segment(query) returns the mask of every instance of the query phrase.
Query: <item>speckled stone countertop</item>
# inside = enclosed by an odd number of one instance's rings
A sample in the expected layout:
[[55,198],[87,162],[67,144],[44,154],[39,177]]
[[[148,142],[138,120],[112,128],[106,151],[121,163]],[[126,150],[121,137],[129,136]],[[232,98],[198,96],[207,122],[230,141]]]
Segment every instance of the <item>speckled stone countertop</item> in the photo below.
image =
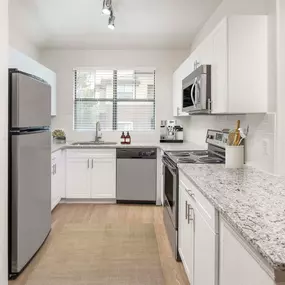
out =
[[164,151],[189,150],[200,150],[205,148],[196,144],[191,142],[177,143],[155,143],[151,142],[139,143],[133,143],[129,145],[121,145],[120,143],[113,145],[92,145],[84,146],[72,145],[72,141],[68,143],[64,144],[52,144],[52,153],[61,149],[88,149],[109,148],[137,148],[135,147],[142,148],[147,148],[149,147],[158,148]]
[[224,165],[216,165],[180,164],[179,169],[199,188],[201,192],[215,207],[223,216],[240,234],[269,264],[274,270],[281,271],[285,271],[285,179],[267,174],[251,167],[246,167],[243,169],[225,169]]

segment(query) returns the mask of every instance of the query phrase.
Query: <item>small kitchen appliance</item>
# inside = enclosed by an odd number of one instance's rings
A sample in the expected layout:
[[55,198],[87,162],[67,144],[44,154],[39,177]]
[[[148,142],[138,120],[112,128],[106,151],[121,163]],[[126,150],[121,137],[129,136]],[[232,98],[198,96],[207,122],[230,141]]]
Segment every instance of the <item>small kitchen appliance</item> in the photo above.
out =
[[183,91],[182,96],[182,101],[183,107],[182,105],[183,112],[186,112],[190,114],[207,114],[211,113],[211,65],[201,65],[195,69],[192,73],[185,78],[182,82]]
[[163,165],[163,179],[164,195],[163,199],[164,203],[164,209],[163,214],[166,231],[175,257],[179,262],[180,258],[178,251],[178,207],[179,203],[178,199],[179,195],[178,191],[179,183],[179,173],[177,165],[181,163],[204,164],[225,164],[225,150],[227,143],[228,133],[223,133],[222,131],[208,130],[207,132],[206,141],[208,145],[207,150],[191,150],[179,151],[165,152],[162,159]]
[[183,141],[183,127],[179,125],[178,125],[176,120],[163,120],[161,121],[160,132],[160,142],[163,143],[182,143]]

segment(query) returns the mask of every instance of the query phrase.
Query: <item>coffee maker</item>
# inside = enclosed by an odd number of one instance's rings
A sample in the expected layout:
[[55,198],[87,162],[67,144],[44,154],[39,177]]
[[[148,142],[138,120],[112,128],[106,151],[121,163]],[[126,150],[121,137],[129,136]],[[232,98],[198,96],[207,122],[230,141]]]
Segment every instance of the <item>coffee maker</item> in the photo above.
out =
[[161,121],[160,132],[160,142],[163,143],[182,143],[183,141],[183,127],[179,125],[178,125],[176,120],[163,120]]

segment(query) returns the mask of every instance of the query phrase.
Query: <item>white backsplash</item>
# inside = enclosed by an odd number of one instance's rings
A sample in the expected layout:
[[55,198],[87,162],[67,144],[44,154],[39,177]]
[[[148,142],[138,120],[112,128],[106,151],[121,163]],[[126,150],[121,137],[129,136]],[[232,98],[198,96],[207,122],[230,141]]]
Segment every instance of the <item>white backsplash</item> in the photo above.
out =
[[214,129],[221,130],[225,128],[233,129],[235,127],[237,119],[241,119],[241,127],[246,128],[249,124],[249,134],[246,140],[246,163],[264,171],[271,173],[275,173],[274,164],[275,145],[276,125],[276,116],[274,112],[270,114],[256,114],[244,115],[200,116],[201,115],[179,118],[184,127],[184,133],[186,141],[191,141],[203,146],[205,146],[205,140],[207,129]]

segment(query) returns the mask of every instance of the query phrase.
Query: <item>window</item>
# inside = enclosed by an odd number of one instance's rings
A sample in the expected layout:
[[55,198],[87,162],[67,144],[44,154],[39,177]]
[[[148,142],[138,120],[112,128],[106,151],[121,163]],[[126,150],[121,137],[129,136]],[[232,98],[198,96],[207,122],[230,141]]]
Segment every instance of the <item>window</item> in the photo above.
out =
[[74,130],[94,130],[97,121],[100,121],[102,130],[141,131],[155,130],[155,71],[123,70],[91,70],[78,69],[74,71]]

